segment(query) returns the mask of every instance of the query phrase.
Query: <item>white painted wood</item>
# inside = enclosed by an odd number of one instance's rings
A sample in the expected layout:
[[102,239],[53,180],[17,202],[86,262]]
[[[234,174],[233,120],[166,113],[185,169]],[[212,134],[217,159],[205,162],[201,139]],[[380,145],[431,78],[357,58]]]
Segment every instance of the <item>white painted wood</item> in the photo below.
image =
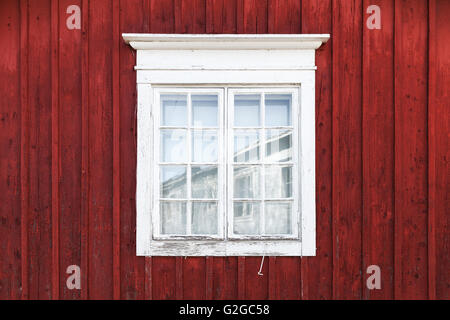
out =
[[315,52],[313,49],[303,50],[215,50],[158,50],[139,50],[137,56],[137,61],[136,70],[269,70],[273,69],[296,70],[313,69],[315,66]]
[[186,49],[190,50],[207,49],[211,50],[216,49],[225,50],[248,49],[254,50],[259,49],[317,49],[321,44],[326,42],[329,38],[329,34],[142,34],[124,33],[122,35],[126,43],[129,43],[134,49],[139,50],[161,49],[174,50]]
[[302,251],[302,256],[315,256],[316,244],[316,225],[315,221],[316,217],[315,196],[315,89],[314,72],[309,72],[310,81],[302,82],[301,88],[300,127],[301,142],[300,147],[300,163],[301,178],[300,182],[301,198],[301,239],[303,244]]
[[[138,113],[138,143],[136,200],[137,212],[137,255],[152,256],[234,256],[258,255],[311,256],[315,255],[315,113],[315,50],[330,37],[326,34],[312,35],[211,35],[165,34],[123,34],[124,40],[137,50]],[[272,240],[262,237],[258,240],[243,238],[236,240],[219,240],[208,237],[191,239],[153,239],[152,226],[159,226],[159,219],[156,207],[155,195],[159,195],[159,185],[158,172],[152,148],[159,148],[158,135],[155,131],[151,110],[153,98],[153,90],[154,86],[168,86],[181,88],[192,87],[218,87],[222,88],[235,87],[297,87],[300,92],[299,101],[300,107],[298,125],[300,133],[297,156],[294,162],[300,173],[295,207],[299,208],[299,217],[297,224],[300,231],[296,238]],[[223,214],[221,234],[227,236],[229,226]],[[227,118],[223,113],[224,123],[222,138],[229,137]],[[223,101],[227,105],[228,94],[224,94]],[[222,156],[223,161],[230,157],[224,152]],[[231,209],[224,204],[222,209],[228,212]]]
[[137,70],[137,83],[168,85],[170,84],[179,86],[188,85],[221,85],[234,84],[263,85],[267,86],[278,85],[298,85],[309,78],[304,76],[304,71],[314,71],[314,69],[300,70],[280,70],[275,70]]
[[147,256],[263,256],[300,256],[302,251],[302,243],[297,240],[268,240],[264,241],[246,240],[230,240],[214,241],[210,240],[202,241],[182,241],[170,240],[168,241],[153,241],[151,245],[144,251],[142,255]]
[[152,231],[151,215],[153,202],[152,187],[153,176],[152,171],[153,166],[152,159],[152,148],[153,144],[152,137],[152,126],[153,124],[151,111],[152,107],[152,90],[151,85],[145,84],[138,84],[137,88],[138,92],[137,115],[137,156],[136,209],[137,213],[136,228],[136,234],[137,240],[136,249],[137,255],[145,255],[146,250],[150,247]]

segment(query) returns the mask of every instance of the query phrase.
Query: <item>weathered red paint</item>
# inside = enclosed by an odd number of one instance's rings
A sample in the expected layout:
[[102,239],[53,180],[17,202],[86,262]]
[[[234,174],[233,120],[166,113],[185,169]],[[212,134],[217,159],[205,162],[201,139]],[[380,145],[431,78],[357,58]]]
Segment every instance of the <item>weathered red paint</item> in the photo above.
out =
[[[0,4],[0,147],[0,299],[385,299],[449,299],[450,286],[448,181],[448,101],[450,66],[449,24],[450,6],[447,0],[348,0],[38,0],[3,0]],[[134,70],[135,54],[121,39],[122,32],[183,33],[331,33],[331,40],[317,51],[316,96],[316,137],[317,257],[267,257],[259,277],[260,257],[164,257],[144,258],[135,256],[136,83]],[[65,284],[67,265],[81,265],[82,290],[68,290]],[[380,265],[382,274],[382,290],[368,290],[365,285],[367,266]],[[67,30],[66,7],[79,4],[82,12],[82,30]],[[366,29],[367,6],[376,4],[381,8],[381,30]]]

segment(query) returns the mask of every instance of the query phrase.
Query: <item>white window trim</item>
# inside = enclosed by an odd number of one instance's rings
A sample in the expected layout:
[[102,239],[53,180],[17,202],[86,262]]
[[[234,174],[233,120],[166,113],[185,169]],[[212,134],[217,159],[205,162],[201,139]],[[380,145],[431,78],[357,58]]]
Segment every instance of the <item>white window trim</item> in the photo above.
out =
[[[137,62],[138,126],[136,206],[137,210],[137,255],[142,256],[252,256],[256,255],[279,256],[315,256],[316,251],[315,175],[315,50],[329,39],[329,34],[307,35],[209,35],[167,34],[123,34],[124,40],[137,50]],[[299,168],[300,176],[300,216],[301,234],[300,239],[280,240],[152,240],[152,207],[154,202],[153,185],[155,179],[154,174],[153,149],[154,145],[152,125],[153,86],[194,86],[201,85],[214,87],[255,87],[259,86],[268,87],[299,87],[300,110],[299,114],[300,124]]]

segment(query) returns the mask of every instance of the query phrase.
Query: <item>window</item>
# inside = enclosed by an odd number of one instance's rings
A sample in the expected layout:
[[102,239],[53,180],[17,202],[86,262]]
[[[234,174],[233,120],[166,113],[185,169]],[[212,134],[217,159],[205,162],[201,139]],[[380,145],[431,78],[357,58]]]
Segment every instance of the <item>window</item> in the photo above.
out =
[[227,185],[227,206],[228,239],[280,239],[284,238],[298,239],[299,235],[298,224],[298,168],[297,164],[298,140],[298,123],[297,119],[298,111],[298,88],[245,88],[239,89],[229,88],[228,92],[227,119],[227,159],[226,163],[228,176]]
[[224,98],[223,89],[193,89],[168,88],[164,89],[155,89],[154,129],[155,145],[154,151],[155,173],[155,178],[153,213],[153,227],[155,239],[183,239],[187,238],[210,239],[221,239],[225,236],[223,230],[226,199],[226,183],[224,154],[226,153],[225,142]]
[[137,50],[138,116],[138,151],[136,200],[137,204],[137,255],[197,256],[264,255],[315,255],[314,102],[314,51],[329,37],[325,35],[146,35],[128,34],[123,37]]

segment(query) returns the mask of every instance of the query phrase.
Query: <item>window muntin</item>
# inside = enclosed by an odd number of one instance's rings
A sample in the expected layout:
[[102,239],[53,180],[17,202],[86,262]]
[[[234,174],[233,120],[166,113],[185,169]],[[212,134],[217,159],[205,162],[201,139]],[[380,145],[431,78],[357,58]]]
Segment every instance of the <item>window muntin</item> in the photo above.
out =
[[227,213],[228,231],[227,238],[264,239],[280,238],[293,239],[298,239],[299,235],[298,228],[298,176],[298,120],[296,116],[298,112],[298,89],[286,88],[252,88],[232,89],[228,89],[228,150],[234,152],[228,152],[227,166],[228,172],[228,208]]
[[223,105],[223,89],[155,89],[155,100],[156,104],[153,121],[155,146],[154,150],[155,176],[153,215],[153,239],[214,238],[223,238],[224,196],[224,181],[223,148],[219,147],[223,144],[224,117],[222,113]]

